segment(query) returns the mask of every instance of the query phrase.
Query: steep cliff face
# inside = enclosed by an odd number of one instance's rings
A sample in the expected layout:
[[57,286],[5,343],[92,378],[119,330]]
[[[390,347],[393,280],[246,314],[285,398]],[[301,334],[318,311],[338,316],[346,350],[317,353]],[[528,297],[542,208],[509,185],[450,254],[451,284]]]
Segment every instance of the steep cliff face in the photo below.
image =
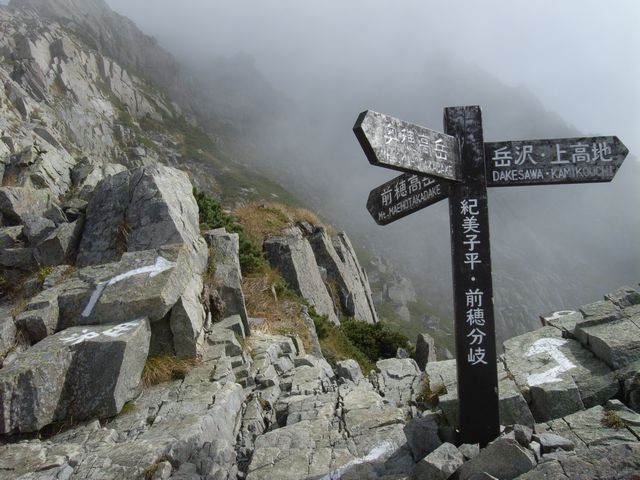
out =
[[[158,158],[153,148],[144,148],[137,121],[145,118],[159,121],[165,116],[178,115],[169,100],[111,59],[88,47],[83,41],[60,25],[45,20],[32,13],[1,8],[0,17],[3,33],[0,43],[0,73],[4,87],[1,94],[3,112],[0,127],[5,133],[10,153],[15,156],[11,163],[27,163],[31,160],[16,158],[28,148],[38,144],[43,157],[55,150],[63,155],[77,157],[88,156],[93,164],[113,162],[144,164],[144,157]],[[66,193],[69,185],[69,172],[78,162],[67,158],[46,180],[52,183],[59,183],[58,194]]]
[[114,12],[103,0],[11,0],[9,5],[18,9],[35,11],[42,18],[53,19],[73,30],[82,33],[86,40],[101,53],[115,60],[125,67],[145,74],[149,78],[154,78],[156,84],[168,89],[178,87],[181,77],[179,65],[170,54],[158,46],[154,39],[140,31],[131,20]]

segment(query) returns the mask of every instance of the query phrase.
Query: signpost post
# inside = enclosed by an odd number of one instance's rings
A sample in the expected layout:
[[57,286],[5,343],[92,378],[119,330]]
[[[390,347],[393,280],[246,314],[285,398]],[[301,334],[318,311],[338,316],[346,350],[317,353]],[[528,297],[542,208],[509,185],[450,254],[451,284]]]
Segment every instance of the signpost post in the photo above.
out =
[[361,112],[353,129],[371,165],[408,172],[370,191],[366,208],[378,224],[385,225],[448,197],[451,229],[455,328],[460,430],[461,442],[485,445],[499,435],[499,405],[487,195],[487,187],[600,182],[611,181],[629,152],[617,137],[602,137],[484,143],[480,106],[444,108],[444,134],[372,111]]

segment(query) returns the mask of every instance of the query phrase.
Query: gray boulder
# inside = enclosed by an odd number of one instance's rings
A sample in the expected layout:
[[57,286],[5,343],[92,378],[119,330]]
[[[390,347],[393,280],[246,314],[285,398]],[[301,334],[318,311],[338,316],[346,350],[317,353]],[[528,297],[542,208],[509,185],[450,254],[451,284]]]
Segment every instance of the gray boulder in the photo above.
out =
[[453,444],[449,443],[444,443],[435,450],[418,462],[414,468],[412,477],[416,480],[446,480],[465,462],[465,458]]
[[29,301],[24,312],[20,313],[16,318],[16,323],[27,335],[31,343],[34,344],[50,335],[54,334],[58,329],[59,315],[59,308],[57,295],[55,295],[55,290],[45,290]]
[[376,375],[375,373],[377,386],[379,393],[387,399],[394,405],[406,407],[415,399],[419,392],[422,384],[422,373],[413,359],[401,359],[391,358],[380,360],[376,363],[376,367],[380,372]]
[[36,248],[34,254],[37,261],[42,265],[60,265],[71,260],[75,254],[80,241],[82,231],[84,223],[82,219],[78,219],[73,222],[60,224],[50,235],[39,243]]
[[583,320],[583,316],[580,312],[572,310],[564,310],[562,311],[557,311],[545,314],[540,316],[540,319],[543,326],[552,326],[562,331],[564,338],[573,338],[573,332],[577,323]]
[[551,325],[508,340],[504,343],[506,367],[515,380],[518,387],[529,404],[532,412],[537,421],[544,421],[570,414],[579,410],[600,404],[617,394],[620,385],[609,367],[594,357],[575,340],[562,338],[562,332]]
[[[503,364],[499,361],[498,369],[499,412],[501,423],[505,425],[519,424],[531,426],[535,423],[533,416],[525,400],[511,376],[505,369]],[[432,392],[440,385],[444,385],[444,391],[439,397],[439,406],[443,411],[450,425],[459,427],[456,360],[444,360],[427,364],[426,371]]]
[[197,205],[193,196],[191,183],[185,173],[169,167],[155,165],[120,173],[107,177],[98,184],[88,204],[86,221],[76,263],[81,266],[101,264],[118,260],[123,252],[133,252],[147,250],[173,244],[183,244],[197,250],[202,240],[200,236]]
[[471,478],[475,475],[483,472],[505,480],[513,479],[529,471],[535,467],[537,463],[532,452],[521,446],[516,440],[510,439],[503,438],[496,440],[480,451],[480,454],[467,462],[458,469],[457,476],[460,480],[467,480]]
[[26,214],[22,216],[23,225],[23,233],[31,245],[35,245],[48,236],[56,227],[54,222],[38,215],[30,214]]
[[20,238],[22,234],[23,228],[22,226],[11,226],[9,227],[4,227],[0,228],[0,249],[10,248],[15,247],[18,243]]
[[178,301],[173,307],[171,313],[170,324],[173,337],[173,344],[176,355],[183,358],[191,358],[195,357],[201,353],[204,340],[204,329],[206,318],[205,312],[200,300],[203,288],[201,276],[194,276],[188,285]]
[[9,352],[13,350],[15,346],[17,330],[9,308],[0,308],[0,359],[4,359]]
[[[561,419],[556,419],[543,424],[536,424],[536,434],[550,433],[561,436],[575,444],[578,449],[601,445],[610,445],[635,441],[640,433],[640,428],[633,425],[633,417],[637,419],[639,415],[620,404],[605,407],[598,406],[566,416]],[[608,421],[613,419],[622,421],[622,426]],[[632,419],[628,424],[623,418]],[[609,411],[614,412],[614,416],[610,417]]]
[[559,435],[547,432],[534,434],[533,439],[540,444],[542,453],[544,454],[552,452],[559,449],[567,451],[571,451],[575,449],[575,444],[570,440]]
[[[86,158],[77,163],[72,172],[72,180],[79,197],[85,200],[90,198],[91,194],[100,181],[107,177],[126,171],[127,169],[122,165],[110,163],[102,164],[97,164]],[[78,204],[69,207],[77,209]]]
[[438,435],[438,423],[436,414],[430,414],[419,418],[414,418],[405,425],[404,430],[407,440],[408,445],[411,450],[414,461],[418,462],[423,458],[438,448],[442,443]]
[[536,468],[525,474],[518,477],[518,480],[543,480],[552,479],[557,480],[592,479],[634,479],[640,470],[640,443],[634,442],[607,446],[598,446],[580,451],[573,455],[566,455],[556,459],[547,460],[539,464]]
[[424,371],[427,363],[436,361],[435,341],[431,336],[425,333],[417,335],[416,346],[416,350],[415,354],[416,358],[416,362],[420,370]]
[[615,293],[608,295],[607,298],[613,298],[615,302],[608,300],[584,307],[586,314],[595,311],[595,315],[585,315],[584,319],[577,322],[574,331],[575,337],[598,358],[615,370],[626,366],[640,358],[640,312],[635,313],[634,303],[640,294],[629,288],[624,288]]
[[117,325],[72,328],[47,338],[22,354],[7,367],[0,370],[0,402],[1,414],[0,433],[27,432],[35,431],[54,421],[61,420],[70,416],[76,419],[85,419],[93,416],[108,417],[117,414],[125,403],[139,394],[140,378],[149,347],[150,331],[147,319],[141,319]]
[[41,215],[52,205],[52,199],[50,194],[47,190],[24,187],[0,187],[0,213],[7,219],[12,222],[23,224],[26,215]]
[[309,338],[310,344],[310,353],[318,358],[323,358],[323,356],[320,343],[313,318],[310,316],[308,308],[305,304],[300,306],[301,313],[301,317],[307,330]]
[[356,361],[351,359],[348,359],[343,361],[337,362],[336,367],[336,372],[338,377],[352,382],[357,384],[364,379],[364,377],[360,368],[360,367]]
[[372,297],[368,279],[365,272],[360,265],[347,235],[341,232],[333,242],[324,228],[319,228],[308,238],[318,265],[326,270],[329,281],[335,284],[343,312],[348,316],[369,323],[376,323],[378,320]]
[[620,308],[624,308],[640,304],[640,293],[636,289],[626,286],[625,286],[612,293],[605,295],[605,299],[610,301]]
[[56,148],[41,138],[37,141],[40,145],[40,152],[35,159],[34,163],[28,166],[22,175],[28,178],[30,184],[37,188],[44,188],[49,190],[56,197],[63,195],[69,191],[71,187],[71,171],[75,163],[74,158],[62,147]]
[[622,386],[624,403],[634,410],[640,413],[640,359],[615,373],[620,379]]
[[282,236],[272,237],[266,240],[263,245],[266,258],[274,268],[278,270],[291,289],[300,295],[310,303],[320,315],[327,315],[331,322],[338,324],[339,322],[331,296],[323,281],[310,244],[302,235],[299,229],[294,228],[286,231]]
[[0,267],[11,268],[26,270],[29,270],[37,264],[37,263],[34,257],[34,249],[29,247],[24,248],[9,248],[0,250]]
[[209,247],[209,253],[213,258],[208,261],[215,266],[214,285],[225,305],[225,316],[240,315],[246,334],[250,332],[242,284],[242,275],[239,260],[239,238],[237,233],[228,233],[223,229],[207,231],[203,235]]

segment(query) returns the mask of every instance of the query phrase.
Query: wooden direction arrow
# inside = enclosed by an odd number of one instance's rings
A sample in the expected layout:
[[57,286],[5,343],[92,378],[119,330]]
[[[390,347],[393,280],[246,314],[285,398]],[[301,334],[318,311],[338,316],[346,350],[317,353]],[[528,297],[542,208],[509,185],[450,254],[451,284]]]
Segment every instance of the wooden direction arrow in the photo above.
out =
[[386,225],[448,197],[449,191],[449,182],[432,177],[413,174],[403,174],[384,184],[372,190],[369,195],[366,207],[378,225]]
[[600,182],[611,182],[629,151],[615,135],[607,137],[594,137],[485,143],[485,155],[487,167],[487,185],[491,187],[502,186],[537,185]]
[[459,154],[458,142],[454,137],[403,121],[396,118],[372,111],[365,111],[360,114],[353,128],[354,132],[368,159],[371,164],[410,173],[420,173],[456,181],[460,181]]

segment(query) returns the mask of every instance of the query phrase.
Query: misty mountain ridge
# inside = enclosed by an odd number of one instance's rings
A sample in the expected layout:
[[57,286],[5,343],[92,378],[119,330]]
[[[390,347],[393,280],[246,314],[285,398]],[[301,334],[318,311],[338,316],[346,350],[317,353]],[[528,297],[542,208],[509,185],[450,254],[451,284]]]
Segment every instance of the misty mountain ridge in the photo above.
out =
[[[443,106],[479,103],[483,109],[486,141],[579,136],[579,132],[548,110],[526,87],[506,87],[481,68],[437,54],[415,63],[411,71],[366,70],[358,59],[338,73],[329,71],[306,89],[304,97],[279,93],[257,69],[248,55],[202,62],[207,67],[185,73],[178,63],[151,39],[138,31],[134,24],[113,13],[102,1],[83,2],[79,17],[70,1],[12,0],[12,5],[27,4],[52,16],[71,19],[90,29],[112,55],[148,74],[170,67],[156,79],[172,89],[235,157],[285,186],[340,226],[348,229],[362,247],[393,260],[422,293],[451,313],[448,223],[445,204],[437,205],[384,228],[377,227],[363,208],[369,189],[392,177],[394,173],[368,166],[350,130],[358,112],[369,107],[440,131]],[[635,283],[640,275],[636,242],[640,227],[636,217],[628,215],[627,206],[639,204],[635,185],[639,176],[637,164],[629,158],[612,184],[491,189],[489,193],[498,328],[502,338],[533,328],[536,314],[562,305],[582,303],[605,289],[612,289],[622,283]],[[115,46],[109,42],[125,29],[128,34],[119,36]]]

